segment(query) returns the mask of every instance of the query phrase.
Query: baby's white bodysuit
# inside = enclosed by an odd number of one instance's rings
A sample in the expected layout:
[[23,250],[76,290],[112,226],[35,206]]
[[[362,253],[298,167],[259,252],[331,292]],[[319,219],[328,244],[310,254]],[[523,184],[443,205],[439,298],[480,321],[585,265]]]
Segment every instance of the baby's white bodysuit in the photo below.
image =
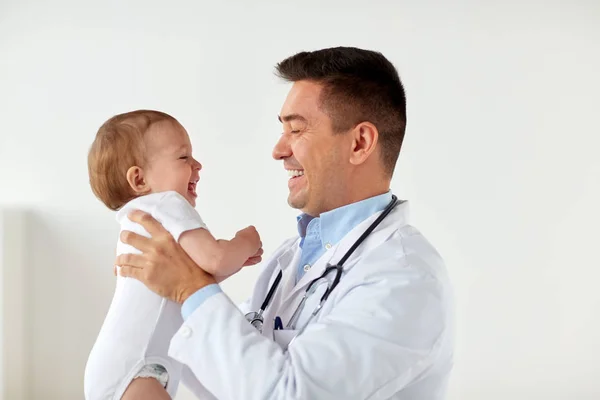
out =
[[[168,356],[170,341],[183,322],[180,305],[157,295],[136,279],[118,276],[114,296],[96,341],[89,356],[85,372],[84,386],[86,400],[120,399],[130,382],[137,377],[154,377],[162,383],[171,397],[174,398],[180,381],[183,366]],[[177,242],[182,232],[200,228],[208,229],[199,214],[184,197],[177,193],[169,191],[142,196],[129,202],[117,212],[116,219],[120,223],[121,231],[128,230],[149,237],[148,232],[140,225],[131,221],[127,216],[135,208],[149,213],[169,231]],[[119,241],[117,245],[117,255],[125,253],[141,253],[136,249]]]

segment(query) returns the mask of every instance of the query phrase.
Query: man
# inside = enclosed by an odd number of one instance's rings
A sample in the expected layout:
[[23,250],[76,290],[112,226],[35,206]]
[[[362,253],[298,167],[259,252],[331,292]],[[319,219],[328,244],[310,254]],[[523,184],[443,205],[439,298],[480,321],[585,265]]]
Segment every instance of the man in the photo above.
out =
[[[369,399],[436,400],[444,398],[453,360],[453,312],[451,288],[442,259],[422,235],[407,223],[407,202],[400,202],[390,211],[393,200],[390,183],[403,140],[406,122],[405,92],[394,66],[380,53],[354,48],[332,48],[296,54],[277,64],[278,75],[294,83],[279,114],[284,130],[272,153],[290,172],[288,204],[302,212],[297,221],[299,237],[288,240],[267,260],[250,299],[238,309],[219,288],[214,279],[193,262],[157,221],[139,211],[130,216],[145,227],[152,239],[126,232],[121,240],[143,251],[142,255],[123,255],[116,260],[123,274],[140,280],[155,292],[181,304],[185,322],[171,342],[170,355],[187,366],[185,383],[200,397],[227,399]],[[345,261],[343,274],[320,307],[319,300],[333,284],[335,272],[317,281],[315,292],[303,302],[303,295],[330,264],[335,265],[385,209],[389,213]],[[250,324],[244,314],[261,309],[263,324]],[[133,381],[129,394],[145,383]]]

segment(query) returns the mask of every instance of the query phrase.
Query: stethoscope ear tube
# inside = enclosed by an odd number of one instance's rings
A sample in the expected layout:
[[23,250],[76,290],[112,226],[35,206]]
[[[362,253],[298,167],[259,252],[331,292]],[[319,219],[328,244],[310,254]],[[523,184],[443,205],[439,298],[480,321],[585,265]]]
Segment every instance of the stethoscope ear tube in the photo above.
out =
[[337,265],[341,267],[353,253],[367,237],[385,218],[392,210],[396,206],[397,202],[397,197],[394,195],[392,195],[392,200],[388,206],[379,216],[363,233],[356,241],[340,260]]
[[335,266],[328,267],[322,276],[326,276],[330,269],[336,269],[336,274],[334,280],[322,296],[320,303],[321,304],[328,298],[330,294],[340,281],[343,270],[343,265],[347,260],[369,235],[385,218],[392,210],[396,206],[398,201],[396,196],[392,194],[392,200],[386,208],[378,217],[363,233],[356,241]]
[[261,311],[264,311],[270,302],[271,299],[282,278],[282,270],[280,270],[266,297],[263,302],[260,308]]
[[341,278],[343,272],[343,268],[341,264],[337,264],[337,265],[329,267],[328,270],[335,269],[336,273],[333,281],[331,285],[328,286],[320,300],[319,307],[329,296],[332,291],[338,284]]

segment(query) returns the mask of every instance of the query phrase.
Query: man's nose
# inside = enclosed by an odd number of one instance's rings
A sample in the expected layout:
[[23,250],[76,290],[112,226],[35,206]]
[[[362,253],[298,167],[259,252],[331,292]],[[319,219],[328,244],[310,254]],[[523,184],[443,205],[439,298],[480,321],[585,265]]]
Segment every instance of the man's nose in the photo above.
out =
[[272,156],[275,160],[282,160],[286,158],[289,158],[292,154],[291,148],[288,135],[282,134],[273,149]]

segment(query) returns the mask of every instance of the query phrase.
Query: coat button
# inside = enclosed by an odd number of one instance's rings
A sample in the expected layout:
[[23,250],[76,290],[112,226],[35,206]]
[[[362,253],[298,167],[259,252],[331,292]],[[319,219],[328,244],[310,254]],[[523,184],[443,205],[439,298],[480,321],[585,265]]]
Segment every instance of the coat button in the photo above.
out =
[[310,270],[311,266],[309,264],[305,264],[307,265],[304,265],[303,269],[306,273],[307,272]]
[[181,329],[181,335],[184,337],[189,338],[191,336],[192,332],[191,328],[190,328],[187,326],[183,326]]
[[326,243],[325,246],[326,249],[331,249],[332,245],[330,243]]

